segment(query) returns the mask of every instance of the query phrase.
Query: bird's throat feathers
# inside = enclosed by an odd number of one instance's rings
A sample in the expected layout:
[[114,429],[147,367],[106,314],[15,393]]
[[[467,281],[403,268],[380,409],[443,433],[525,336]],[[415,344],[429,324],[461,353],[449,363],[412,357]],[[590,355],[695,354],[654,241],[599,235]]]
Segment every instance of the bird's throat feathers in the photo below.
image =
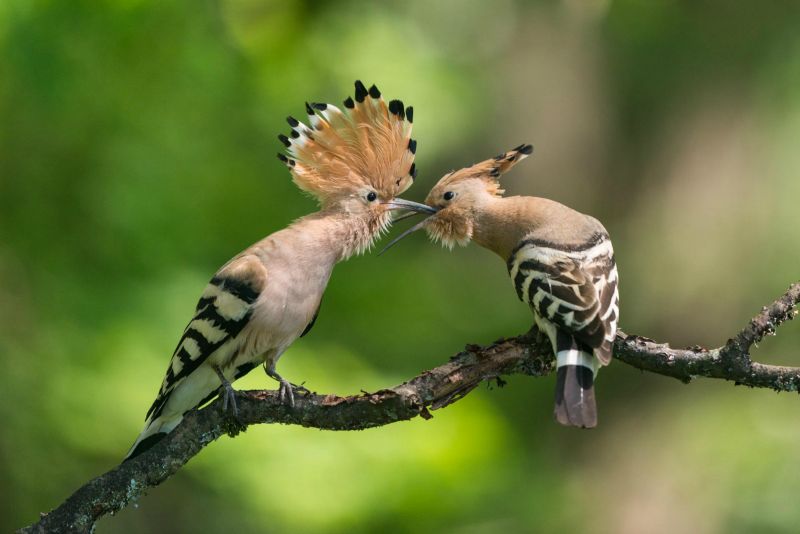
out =
[[436,243],[440,243],[445,247],[452,250],[456,244],[463,246],[467,246],[473,237],[473,224],[474,216],[470,213],[464,213],[449,213],[448,216],[434,216],[426,227],[426,231],[431,240]]
[[331,210],[322,210],[296,220],[289,228],[307,235],[313,242],[324,246],[326,250],[333,251],[333,261],[344,261],[357,254],[361,254],[369,250],[376,240],[387,231],[391,223],[391,213],[387,211],[353,214]]

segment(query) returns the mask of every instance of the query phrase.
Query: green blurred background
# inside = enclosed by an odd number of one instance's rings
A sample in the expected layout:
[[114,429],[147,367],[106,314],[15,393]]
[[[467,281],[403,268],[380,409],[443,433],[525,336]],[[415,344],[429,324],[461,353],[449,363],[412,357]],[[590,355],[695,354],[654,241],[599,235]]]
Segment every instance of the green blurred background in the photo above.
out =
[[[221,263],[251,243],[313,209],[275,157],[286,114],[303,115],[303,100],[341,102],[357,77],[414,106],[420,175],[407,197],[420,200],[443,173],[529,141],[537,152],[504,180],[510,194],[534,194],[558,200],[601,218],[613,236],[622,280],[622,328],[679,346],[721,344],[800,274],[800,149],[800,6],[795,2],[521,1],[392,3],[236,0],[2,0],[0,15],[0,531],[29,524],[84,482],[116,465],[140,430],[175,344],[206,281]],[[99,523],[98,532],[492,532],[796,532],[800,521],[800,405],[796,396],[702,380],[688,386],[616,363],[602,373],[598,387],[601,427],[589,432],[560,428],[551,419],[553,378],[513,377],[505,389],[482,388],[426,421],[420,419],[362,432],[336,433],[291,427],[259,426],[234,439],[221,438],[135,506]],[[417,236],[378,259],[374,252],[337,266],[314,331],[291,347],[278,366],[284,375],[317,391],[345,394],[388,387],[444,361],[468,342],[483,343],[527,330],[532,318],[513,292],[501,261],[475,246],[448,253]],[[754,354],[765,362],[800,365],[800,325],[789,323]],[[237,384],[242,388],[274,388],[263,373],[255,372]]]

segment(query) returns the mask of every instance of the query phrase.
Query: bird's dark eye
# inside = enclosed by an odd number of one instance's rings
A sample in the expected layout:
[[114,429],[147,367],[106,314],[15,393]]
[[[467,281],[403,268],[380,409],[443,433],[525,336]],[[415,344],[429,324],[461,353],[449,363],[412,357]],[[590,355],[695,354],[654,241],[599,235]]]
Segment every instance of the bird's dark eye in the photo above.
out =
[[366,199],[370,202],[372,202],[376,200],[377,199],[377,195],[376,192],[372,191],[367,194]]
[[454,198],[454,193],[451,191],[446,191],[443,196],[444,200],[448,201]]

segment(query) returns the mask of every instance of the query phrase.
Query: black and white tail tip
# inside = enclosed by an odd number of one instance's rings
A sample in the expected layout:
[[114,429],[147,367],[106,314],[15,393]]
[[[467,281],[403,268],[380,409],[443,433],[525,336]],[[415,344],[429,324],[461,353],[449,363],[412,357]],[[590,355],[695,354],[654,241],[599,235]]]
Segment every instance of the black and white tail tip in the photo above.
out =
[[562,333],[558,333],[557,371],[554,416],[561,425],[585,428],[593,428],[597,426],[597,411],[594,387],[594,380],[599,364],[589,348],[582,346],[573,338]]

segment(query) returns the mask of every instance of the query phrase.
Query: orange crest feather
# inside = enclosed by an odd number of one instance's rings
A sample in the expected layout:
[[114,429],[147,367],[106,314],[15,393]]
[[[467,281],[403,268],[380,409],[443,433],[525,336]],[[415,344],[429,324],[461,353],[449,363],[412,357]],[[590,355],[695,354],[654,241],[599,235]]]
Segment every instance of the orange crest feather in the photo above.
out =
[[289,116],[287,120],[292,128],[291,137],[279,136],[289,152],[289,157],[282,154],[277,155],[290,169],[294,182],[303,190],[313,195],[323,204],[332,197],[367,187],[373,188],[381,197],[392,198],[402,193],[412,184],[416,173],[414,162],[416,143],[411,137],[414,108],[405,108],[400,100],[392,100],[387,106],[375,84],[368,91],[360,81],[355,81],[355,100],[348,98],[344,101],[345,111],[331,104],[307,103],[308,126]]
[[504,192],[500,185],[499,177],[532,153],[533,147],[529,144],[522,144],[509,151],[492,158],[453,172],[442,178],[436,186],[437,189],[459,181],[470,179],[479,179],[484,182],[489,193],[496,196],[501,196]]

